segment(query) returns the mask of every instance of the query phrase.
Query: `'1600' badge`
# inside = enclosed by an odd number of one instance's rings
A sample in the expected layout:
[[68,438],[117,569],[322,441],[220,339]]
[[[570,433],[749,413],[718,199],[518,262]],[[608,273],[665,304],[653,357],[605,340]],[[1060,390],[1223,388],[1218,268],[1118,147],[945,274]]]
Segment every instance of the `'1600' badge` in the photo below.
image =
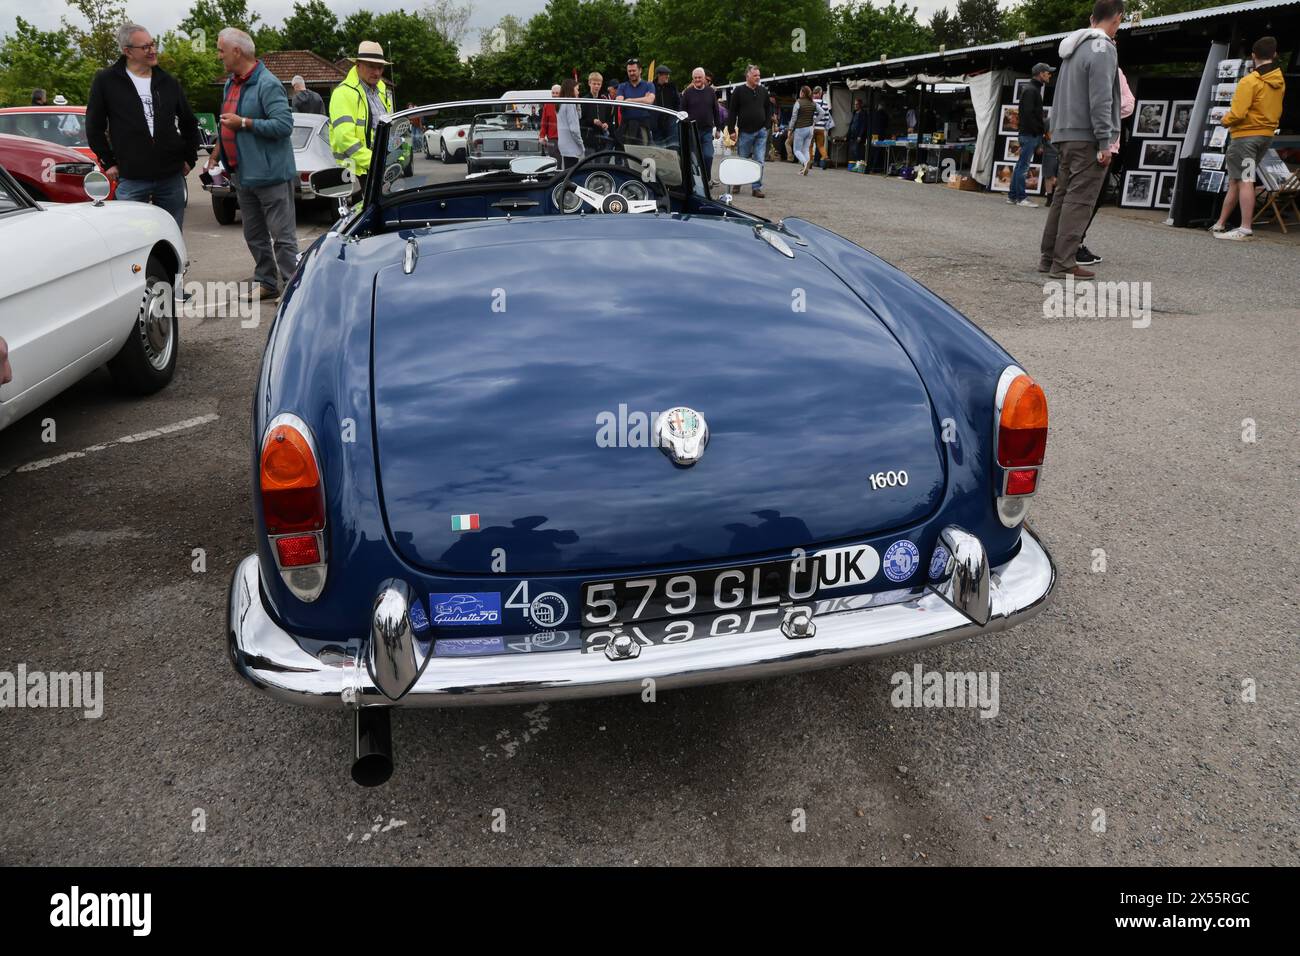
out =
[[700,460],[708,443],[709,433],[707,424],[702,414],[688,407],[680,406],[669,409],[659,417],[657,428],[657,442],[662,451],[679,467],[688,467]]

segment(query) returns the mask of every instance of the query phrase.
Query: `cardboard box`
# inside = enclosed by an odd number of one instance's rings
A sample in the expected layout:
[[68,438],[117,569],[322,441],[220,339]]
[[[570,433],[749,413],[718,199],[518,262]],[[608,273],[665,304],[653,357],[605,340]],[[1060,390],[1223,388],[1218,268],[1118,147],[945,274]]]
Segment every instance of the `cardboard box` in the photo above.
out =
[[969,191],[981,191],[984,187],[969,176],[957,176],[948,180],[944,185],[948,188]]

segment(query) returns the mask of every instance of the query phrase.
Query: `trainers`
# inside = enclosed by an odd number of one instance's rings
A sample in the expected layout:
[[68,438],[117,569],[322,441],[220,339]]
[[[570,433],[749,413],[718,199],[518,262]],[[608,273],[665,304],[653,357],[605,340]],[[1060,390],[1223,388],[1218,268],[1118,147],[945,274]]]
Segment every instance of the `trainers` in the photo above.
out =
[[1092,252],[1085,246],[1081,245],[1076,253],[1076,264],[1081,265],[1090,265],[1099,263],[1103,261],[1102,257]]
[[1017,201],[1008,197],[1006,201],[1007,204],[1012,205],[1017,205]]
[[1236,228],[1230,231],[1214,232],[1214,238],[1219,239],[1242,241],[1253,239],[1253,231]]
[[1014,204],[1018,206],[1033,208],[1038,208],[1038,204],[1025,197]]
[[1209,230],[1211,233],[1218,234],[1222,233],[1226,231],[1225,227],[1217,222],[1211,226]]

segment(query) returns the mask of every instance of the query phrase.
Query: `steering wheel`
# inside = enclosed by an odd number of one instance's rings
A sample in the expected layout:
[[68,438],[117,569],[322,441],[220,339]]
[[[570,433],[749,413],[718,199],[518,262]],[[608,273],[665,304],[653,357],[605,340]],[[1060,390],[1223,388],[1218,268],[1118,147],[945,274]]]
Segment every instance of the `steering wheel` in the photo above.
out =
[[[611,149],[594,153],[584,157],[568,169],[560,185],[559,196],[564,197],[570,189],[585,203],[597,212],[614,214],[655,212],[659,207],[659,199],[630,200],[616,191],[603,196],[571,182],[574,174],[599,158],[610,156],[623,156],[633,168],[641,167],[636,158],[622,149]],[[665,185],[657,177],[652,181],[640,180],[644,182],[652,182],[666,202],[671,203],[670,195]]]

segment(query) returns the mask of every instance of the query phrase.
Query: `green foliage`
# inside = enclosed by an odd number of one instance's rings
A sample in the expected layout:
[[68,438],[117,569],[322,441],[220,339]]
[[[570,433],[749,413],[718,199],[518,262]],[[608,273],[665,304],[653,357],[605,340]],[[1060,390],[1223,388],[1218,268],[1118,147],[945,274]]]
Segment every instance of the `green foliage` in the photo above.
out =
[[942,45],[948,50],[960,49],[963,45],[963,40],[960,25],[954,17],[948,13],[947,9],[943,8],[933,15],[930,22],[930,27],[936,46]]
[[[396,89],[397,100],[394,106],[403,106],[409,102],[421,104],[462,97],[469,72],[460,61],[457,47],[436,31],[430,19],[416,13],[398,10],[373,16],[372,34],[357,38],[376,40],[383,45],[386,58],[395,64],[387,69]],[[350,52],[355,52],[356,42],[350,46]]]
[[331,60],[336,59],[341,50],[340,25],[334,12],[321,0],[309,0],[305,3],[295,2],[291,13],[281,26],[280,49],[311,50]]
[[651,59],[668,63],[682,76],[698,65],[712,71],[718,84],[742,80],[746,64],[755,62],[766,76],[821,68],[833,59],[832,13],[824,0],[718,0],[704,5],[695,0],[639,0],[635,15],[641,26],[639,55],[645,64]]
[[1047,35],[1074,30],[1088,25],[1089,17],[1093,4],[1092,0],[1023,0],[1007,12],[1005,39],[1014,39],[1021,30],[1029,37]]
[[21,17],[17,17],[15,31],[0,40],[0,104],[15,106],[30,104],[32,89],[44,87],[51,102],[56,94],[64,94],[72,104],[84,104],[88,97],[90,83],[96,68],[94,64],[85,58],[70,36],[63,30],[41,31]]
[[859,63],[878,60],[883,55],[891,58],[932,51],[938,46],[931,28],[917,20],[918,8],[890,0],[887,5],[875,6],[868,0],[857,0],[832,9],[833,36],[829,58],[819,66]]
[[957,0],[955,18],[960,27],[964,46],[972,46],[996,42],[1005,39],[1005,16],[998,6],[997,0]]
[[162,37],[159,58],[159,65],[177,78],[186,94],[192,109],[197,112],[219,112],[221,88],[215,84],[225,73],[215,51],[215,38],[211,44],[182,36],[176,32],[169,32]]
[[122,55],[116,40],[116,29],[127,19],[124,7],[116,0],[66,0],[68,6],[72,7],[88,25],[85,29],[65,18],[61,21],[63,26],[83,55],[96,68],[104,67],[116,61]]
[[179,22],[179,29],[193,40],[202,40],[208,48],[215,51],[217,36],[221,29],[232,26],[242,29],[254,36],[256,43],[260,16],[248,9],[247,0],[195,0],[184,19]]

